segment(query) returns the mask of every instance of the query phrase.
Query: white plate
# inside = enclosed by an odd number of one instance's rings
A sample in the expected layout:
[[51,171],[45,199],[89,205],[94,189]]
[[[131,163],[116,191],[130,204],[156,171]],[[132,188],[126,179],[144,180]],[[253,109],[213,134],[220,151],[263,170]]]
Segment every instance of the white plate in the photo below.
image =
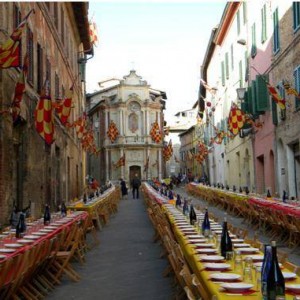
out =
[[41,232],[44,233],[42,232],[48,233],[54,231],[51,229],[41,229],[40,232]]
[[61,226],[63,224],[57,223],[53,223],[52,226],[54,226],[56,228]]
[[214,274],[210,274],[210,278],[212,279],[219,280],[236,280],[240,278],[242,276],[238,274],[228,273],[212,273]]
[[186,238],[187,236],[189,240],[198,239],[204,239],[204,236],[197,234],[186,234]]
[[242,239],[232,239],[232,241],[231,239],[232,243],[242,243],[245,241]]
[[217,270],[224,270],[230,268],[230,264],[222,263],[205,263],[204,266],[205,268]]
[[16,249],[2,248],[0,249],[0,253],[12,253],[16,251]]
[[48,234],[46,232],[42,232],[38,231],[40,232],[33,232],[32,235],[41,236]]
[[298,291],[300,291],[300,284],[285,284],[285,288],[289,290]]
[[6,257],[6,255],[0,255],[0,259],[5,259]]
[[34,239],[32,240],[37,239],[41,238],[38,236],[32,235],[28,235],[23,237],[25,239]]
[[224,257],[223,256],[215,255],[199,255],[200,260],[203,261],[220,261],[224,260]]
[[193,246],[195,246],[197,248],[203,248],[208,247],[206,248],[211,248],[215,247],[215,244],[209,243],[194,243]]
[[34,242],[34,240],[26,239],[25,239],[18,240],[18,243],[25,244],[29,244]]
[[253,284],[243,283],[222,283],[221,286],[222,287],[227,290],[236,291],[240,291],[238,290],[243,291],[248,290],[252,288],[253,288]]
[[192,244],[190,243],[195,244],[204,244],[208,241],[206,239],[202,239],[198,238],[200,239],[189,239],[189,243]]
[[55,226],[45,226],[44,229],[57,229],[57,227]]
[[215,253],[218,251],[216,249],[208,248],[205,248],[201,249],[196,249],[194,250],[198,253]]
[[251,257],[254,262],[263,261],[264,256],[262,255],[254,255],[250,256],[245,256],[244,259],[248,258],[249,257],[250,259]]
[[240,251],[242,253],[250,253],[257,252],[260,250],[256,248],[252,248],[250,247],[248,248],[235,248],[235,251]]
[[12,243],[10,244],[5,244],[3,245],[7,248],[19,248],[24,246],[22,244]]
[[286,279],[291,279],[296,278],[297,275],[295,273],[289,272],[282,272],[282,274],[285,280]]
[[251,245],[244,243],[242,244],[238,243],[240,244],[235,244],[234,242],[234,247],[237,248],[249,248],[250,246]]
[[[253,265],[257,267],[262,267],[263,262],[261,261],[259,262],[255,262]],[[282,267],[282,265],[283,264],[279,263],[279,267]]]

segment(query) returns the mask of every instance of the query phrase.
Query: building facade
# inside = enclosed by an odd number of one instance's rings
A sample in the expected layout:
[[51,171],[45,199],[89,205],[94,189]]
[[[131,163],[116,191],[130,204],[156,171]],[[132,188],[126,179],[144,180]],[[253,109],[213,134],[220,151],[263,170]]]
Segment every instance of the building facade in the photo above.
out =
[[[129,183],[136,173],[143,181],[155,177],[161,179],[165,177],[165,164],[162,153],[164,143],[163,139],[164,117],[163,112],[165,108],[165,104],[166,96],[165,92],[153,89],[132,69],[129,75],[124,76],[123,80],[115,79],[100,83],[100,90],[92,94],[87,95],[89,111],[89,117],[95,129],[98,125],[98,147],[100,148],[99,157],[89,157],[88,172],[102,182],[109,180],[116,181],[123,177]],[[150,134],[152,127],[156,121],[162,138],[154,142]],[[110,124],[114,124],[118,132],[114,140],[111,140],[107,134]]]
[[[0,201],[0,223],[7,224],[14,204],[20,208],[25,208],[31,200],[31,213],[38,218],[43,212],[45,203],[50,203],[52,211],[63,201],[68,201],[72,198],[80,196],[84,182],[85,164],[82,148],[73,128],[67,128],[61,124],[56,113],[54,117],[55,131],[54,142],[48,146],[35,130],[34,112],[46,79],[49,83],[51,99],[53,103],[58,99],[63,99],[69,89],[73,85],[73,106],[69,122],[72,123],[85,110],[85,86],[84,69],[85,59],[91,51],[91,45],[89,35],[88,12],[88,3],[38,2],[0,2],[0,45],[4,42],[31,9],[35,11],[29,16],[26,27],[22,35],[21,50],[22,62],[27,52],[29,62],[26,86],[21,105],[21,122],[13,124],[11,116],[2,114],[0,118],[1,133],[0,138],[0,172],[1,176]],[[0,69],[0,105],[2,112],[10,107],[20,69]]]

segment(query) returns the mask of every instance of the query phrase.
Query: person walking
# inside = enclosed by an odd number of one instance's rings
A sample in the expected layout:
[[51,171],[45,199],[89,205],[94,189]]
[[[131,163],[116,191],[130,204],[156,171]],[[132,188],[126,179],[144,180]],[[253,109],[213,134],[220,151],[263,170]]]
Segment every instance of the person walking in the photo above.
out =
[[133,199],[135,199],[135,196],[138,200],[139,198],[139,188],[141,184],[141,182],[139,178],[138,179],[138,174],[135,174],[135,176],[132,181],[131,183],[132,187]]
[[128,194],[128,192],[127,188],[126,183],[123,178],[120,178],[120,182],[122,197],[122,198],[124,197],[125,199]]

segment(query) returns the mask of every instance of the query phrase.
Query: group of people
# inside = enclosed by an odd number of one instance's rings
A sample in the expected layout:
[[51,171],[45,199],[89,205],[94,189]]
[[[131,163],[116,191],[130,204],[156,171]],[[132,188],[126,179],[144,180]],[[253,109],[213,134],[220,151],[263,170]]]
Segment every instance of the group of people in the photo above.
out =
[[[139,199],[139,189],[141,185],[141,181],[138,176],[138,174],[135,174],[134,178],[131,180],[131,184],[132,190],[133,199]],[[127,197],[128,193],[128,188],[126,183],[124,179],[122,178],[120,178],[120,182],[122,197]]]

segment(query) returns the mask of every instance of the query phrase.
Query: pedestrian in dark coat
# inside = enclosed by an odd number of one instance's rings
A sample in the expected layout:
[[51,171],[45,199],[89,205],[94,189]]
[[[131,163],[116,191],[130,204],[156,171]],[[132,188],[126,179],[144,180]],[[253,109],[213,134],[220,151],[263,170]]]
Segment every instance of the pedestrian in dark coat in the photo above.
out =
[[122,177],[120,180],[120,184],[121,188],[122,198],[128,195],[128,190],[126,184],[126,183]]

